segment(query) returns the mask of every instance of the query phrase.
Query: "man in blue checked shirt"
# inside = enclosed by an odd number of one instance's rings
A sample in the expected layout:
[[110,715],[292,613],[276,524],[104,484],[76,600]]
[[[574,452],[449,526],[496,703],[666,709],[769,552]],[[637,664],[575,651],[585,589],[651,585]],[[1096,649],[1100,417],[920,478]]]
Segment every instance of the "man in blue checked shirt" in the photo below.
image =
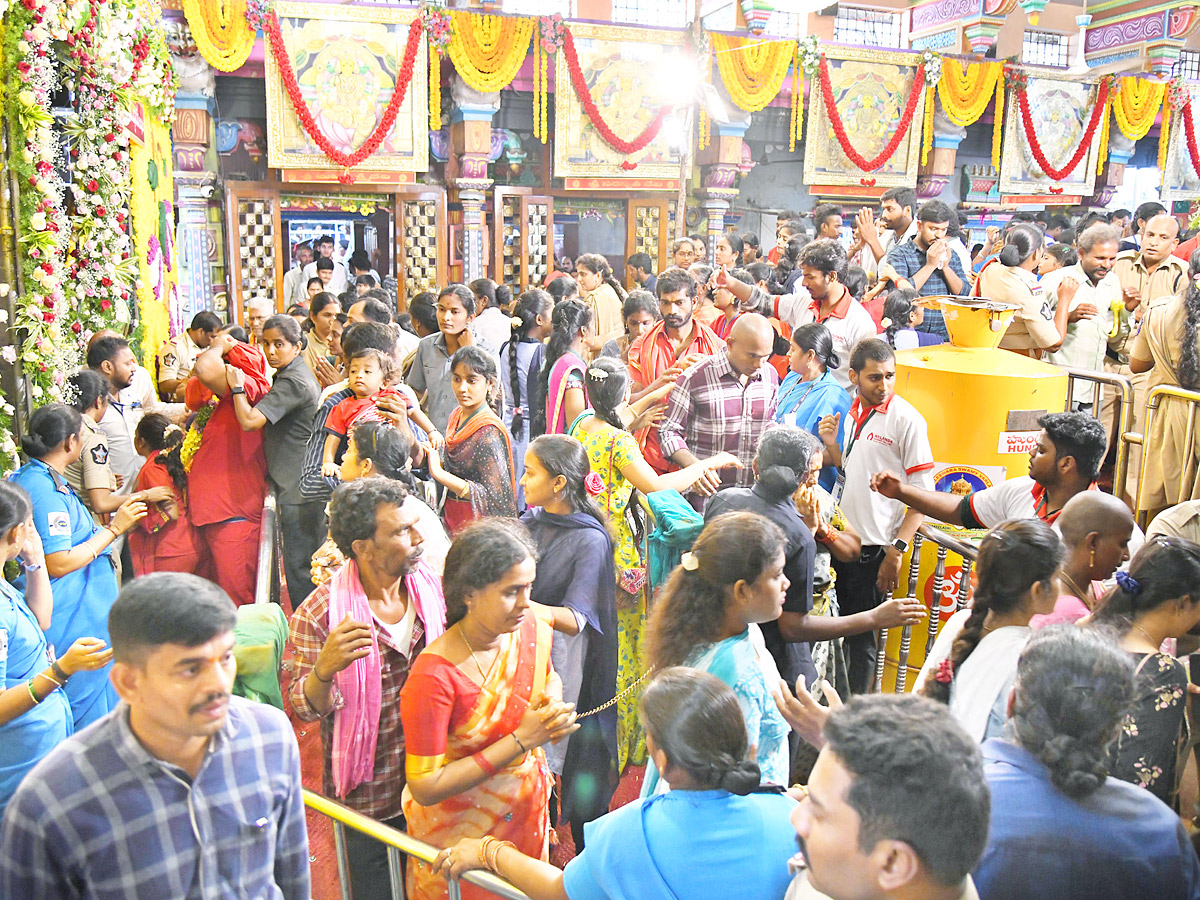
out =
[[[913,287],[921,297],[949,294],[959,295],[967,293],[971,287],[962,265],[946,238],[950,221],[956,214],[947,204],[935,200],[924,203],[917,215],[918,230],[913,239],[894,245],[888,253],[887,260],[897,278],[892,279],[896,287]],[[915,329],[938,335],[948,341],[948,333],[940,310],[927,309],[922,324]]]
[[120,593],[109,615],[109,630],[115,661],[111,679],[123,702],[109,714],[61,743],[20,784],[0,825],[0,898],[86,898],[90,900],[216,900],[229,897],[306,900],[310,897],[309,863],[298,748],[288,718],[273,707],[230,696],[235,676],[234,643],[235,607],[225,593],[212,583],[191,574],[155,573],[134,581]]

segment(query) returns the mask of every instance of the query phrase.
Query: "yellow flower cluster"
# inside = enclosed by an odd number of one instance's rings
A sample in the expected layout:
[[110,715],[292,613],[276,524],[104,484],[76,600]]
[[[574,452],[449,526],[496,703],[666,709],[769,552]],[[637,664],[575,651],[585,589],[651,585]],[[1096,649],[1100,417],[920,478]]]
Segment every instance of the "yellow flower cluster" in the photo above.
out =
[[486,93],[499,91],[510,84],[524,62],[537,19],[483,15],[454,10],[452,14],[454,25],[453,35],[447,47],[450,58],[459,74],[471,89]]
[[[171,202],[173,198],[172,152],[169,127],[153,116],[147,116],[144,142],[130,142],[130,170],[132,187],[130,203],[133,242],[138,271],[136,294],[143,331],[142,340],[143,359],[152,360],[169,338],[170,301],[178,278],[178,267],[175,260],[165,258],[172,246],[160,246],[155,260],[150,258],[151,237],[158,238],[163,201]],[[157,185],[151,183],[149,168],[153,161],[157,175]],[[159,287],[157,299],[154,288],[156,283]],[[169,220],[166,227],[174,227]]]
[[713,33],[712,38],[714,52],[725,89],[738,107],[748,112],[760,111],[768,105],[778,94],[796,53],[797,45],[795,41],[777,41],[735,38]]
[[1114,116],[1119,129],[1130,140],[1137,141],[1144,137],[1153,125],[1162,106],[1166,94],[1167,84],[1136,77],[1122,77],[1120,81],[1120,88],[1112,102]]
[[246,21],[246,0],[184,0],[183,6],[188,25],[203,58],[216,69],[226,72],[234,71],[245,63],[254,47],[256,33]]

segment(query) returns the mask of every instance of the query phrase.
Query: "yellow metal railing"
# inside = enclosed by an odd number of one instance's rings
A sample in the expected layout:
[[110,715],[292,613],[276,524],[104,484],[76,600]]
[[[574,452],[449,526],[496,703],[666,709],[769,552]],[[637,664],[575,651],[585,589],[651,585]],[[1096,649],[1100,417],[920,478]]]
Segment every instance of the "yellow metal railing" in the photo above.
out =
[[[1186,472],[1196,451],[1195,429],[1197,422],[1197,410],[1200,405],[1200,392],[1187,390],[1173,385],[1158,385],[1150,390],[1146,402],[1142,434],[1128,433],[1123,435],[1127,443],[1143,445],[1142,464],[1139,469],[1134,497],[1134,511],[1140,526],[1145,529],[1150,510],[1142,508],[1142,498],[1145,486],[1145,465],[1148,437],[1152,432],[1153,422],[1161,407],[1164,399],[1183,401],[1187,406],[1186,433],[1185,447],[1181,458]],[[1179,497],[1190,497],[1195,486],[1195,477],[1193,473],[1192,484],[1180,484]]]
[[[389,849],[392,877],[392,892],[394,900],[402,900],[403,892],[400,875],[399,855],[409,856],[426,863],[432,863],[440,850],[405,833],[355,811],[342,804],[306,789],[303,793],[305,805],[316,812],[329,817],[334,824],[340,883],[344,900],[350,899],[349,879],[345,861],[343,828],[351,828],[386,845]],[[530,900],[527,896],[505,881],[488,872],[480,870],[465,873],[461,879],[507,900]],[[448,900],[460,900],[459,880],[449,880],[448,885]]]

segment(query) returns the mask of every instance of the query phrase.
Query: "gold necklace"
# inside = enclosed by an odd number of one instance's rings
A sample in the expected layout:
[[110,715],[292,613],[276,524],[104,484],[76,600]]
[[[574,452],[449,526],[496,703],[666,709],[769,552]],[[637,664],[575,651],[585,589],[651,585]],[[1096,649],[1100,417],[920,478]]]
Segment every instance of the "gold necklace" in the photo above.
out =
[[1059,573],[1061,576],[1075,592],[1075,596],[1079,598],[1090,610],[1092,605],[1088,602],[1088,591],[1082,591],[1077,583],[1064,571]]
[[486,680],[486,676],[480,664],[473,648],[465,634],[465,630],[460,621],[459,626],[459,632],[464,644],[470,652],[472,661],[473,661],[480,675],[480,683],[481,687]]
[[1156,643],[1150,634],[1146,630],[1136,623],[1133,623],[1133,627],[1142,633],[1150,645],[1154,647],[1156,653],[1162,642]]

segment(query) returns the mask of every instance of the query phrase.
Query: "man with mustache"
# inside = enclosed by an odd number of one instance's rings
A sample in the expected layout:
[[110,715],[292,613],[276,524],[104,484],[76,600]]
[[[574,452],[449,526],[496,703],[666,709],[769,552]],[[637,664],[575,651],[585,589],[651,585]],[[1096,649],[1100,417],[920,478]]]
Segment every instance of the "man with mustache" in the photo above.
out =
[[[659,274],[656,289],[662,319],[629,346],[628,360],[631,382],[631,399],[635,400],[674,381],[687,368],[704,357],[714,355],[725,344],[714,331],[693,317],[698,286],[696,280],[684,269],[672,267]],[[660,474],[677,468],[662,455],[657,428],[650,427],[638,435],[647,462]]]
[[[329,508],[330,536],[348,561],[302,603],[290,621],[290,639],[297,653],[290,698],[298,718],[321,722],[324,756],[324,793],[361,813],[403,830],[402,795],[405,785],[405,743],[400,714],[400,693],[414,658],[445,629],[445,605],[439,578],[422,558],[419,517],[402,482],[380,477],[366,477],[342,484],[333,493]],[[346,847],[355,899],[391,898],[387,846],[358,832],[347,829]]]
[[298,746],[288,717],[268,705],[231,696],[236,673],[234,646],[235,607],[223,589],[192,574],[163,572],[140,577],[121,592],[109,613],[109,632],[115,663],[110,678],[123,703],[104,717],[60,744],[27,776],[9,804],[0,833],[0,897],[88,897],[97,900],[155,900],[167,897],[252,897],[306,900],[310,897],[308,848]]

